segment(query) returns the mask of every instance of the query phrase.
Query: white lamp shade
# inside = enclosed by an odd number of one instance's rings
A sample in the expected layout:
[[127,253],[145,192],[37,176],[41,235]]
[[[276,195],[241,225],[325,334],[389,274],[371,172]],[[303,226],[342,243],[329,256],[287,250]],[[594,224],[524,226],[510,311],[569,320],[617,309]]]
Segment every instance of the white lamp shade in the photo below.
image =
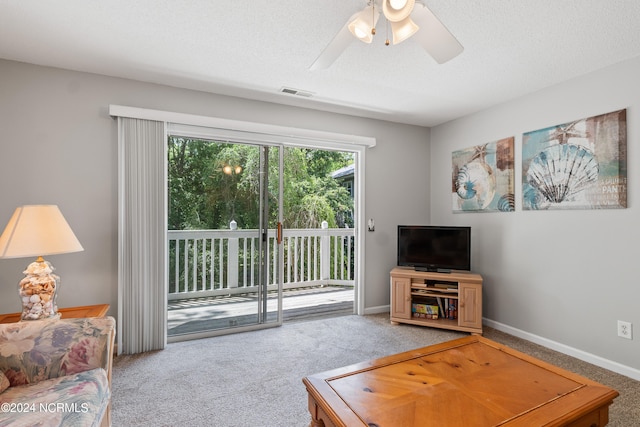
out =
[[402,21],[398,22],[391,22],[391,25],[393,37],[393,43],[394,45],[398,44],[407,39],[417,32],[419,28],[411,19],[412,18],[408,17]]
[[368,6],[356,15],[355,19],[348,23],[348,28],[351,33],[360,40],[366,43],[371,43],[373,38],[372,29],[376,25],[380,15],[380,12],[373,6]]
[[16,209],[0,238],[0,258],[15,258],[50,255],[83,251],[83,248],[60,211],[57,205],[27,205]]

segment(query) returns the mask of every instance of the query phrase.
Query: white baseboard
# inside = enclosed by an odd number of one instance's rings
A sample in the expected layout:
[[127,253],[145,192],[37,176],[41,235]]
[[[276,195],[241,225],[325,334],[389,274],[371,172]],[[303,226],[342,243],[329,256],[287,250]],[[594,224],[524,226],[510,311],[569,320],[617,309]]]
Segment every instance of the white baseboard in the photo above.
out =
[[[543,346],[578,359],[631,378],[640,381],[640,370],[601,357],[548,339],[489,319],[483,318],[483,324],[492,328]],[[364,310],[364,315],[387,313],[391,310],[389,305],[384,306],[370,307]]]
[[526,340],[592,364],[631,378],[636,380],[640,380],[640,370],[633,368],[569,346],[548,339],[489,319],[483,318],[483,324],[495,329]]
[[364,309],[364,315],[378,314],[385,313],[389,313],[390,311],[390,305],[383,305],[385,306],[369,307]]

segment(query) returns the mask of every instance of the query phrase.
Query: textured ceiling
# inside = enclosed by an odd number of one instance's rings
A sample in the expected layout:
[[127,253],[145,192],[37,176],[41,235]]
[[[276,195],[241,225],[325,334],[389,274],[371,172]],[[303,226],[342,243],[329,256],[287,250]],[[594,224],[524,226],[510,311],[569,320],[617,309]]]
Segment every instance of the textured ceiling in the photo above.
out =
[[[311,72],[309,67],[351,15],[366,6],[366,0],[75,0],[53,1],[0,0],[0,58],[120,77],[297,106],[425,126],[433,126],[640,55],[640,0],[539,0],[535,1],[493,0],[427,0],[423,1],[465,47],[461,55],[439,66],[416,42],[410,39],[396,46],[384,46],[385,26],[382,17],[378,26],[378,35],[370,45],[354,40],[330,68]],[[284,86],[312,93],[310,98],[279,93]]]

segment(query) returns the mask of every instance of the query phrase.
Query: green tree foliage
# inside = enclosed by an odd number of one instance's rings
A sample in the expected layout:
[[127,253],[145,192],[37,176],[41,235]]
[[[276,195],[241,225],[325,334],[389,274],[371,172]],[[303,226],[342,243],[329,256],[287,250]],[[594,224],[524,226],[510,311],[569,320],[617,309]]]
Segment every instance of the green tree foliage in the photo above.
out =
[[[169,207],[169,229],[177,230],[194,229],[227,229],[231,220],[235,220],[240,228],[246,229],[257,228],[259,216],[259,182],[260,148],[255,146],[176,137],[169,137],[168,144]],[[347,190],[331,177],[332,172],[353,162],[352,155],[348,153],[287,147],[284,151],[284,226],[288,228],[316,228],[325,219],[331,227],[352,225],[353,202]],[[277,207],[276,200],[278,185],[278,164],[276,148],[269,148],[269,173],[270,215],[274,221]]]

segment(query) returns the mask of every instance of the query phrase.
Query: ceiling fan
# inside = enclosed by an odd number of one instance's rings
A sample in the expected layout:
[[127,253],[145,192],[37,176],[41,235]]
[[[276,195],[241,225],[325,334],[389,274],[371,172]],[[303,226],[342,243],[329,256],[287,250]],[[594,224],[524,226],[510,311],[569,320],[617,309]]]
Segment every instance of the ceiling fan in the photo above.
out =
[[[370,44],[376,32],[376,27],[381,11],[391,27],[394,45],[400,43],[412,36],[439,64],[447,62],[462,52],[464,48],[435,15],[419,0],[369,0],[366,7],[352,16],[318,57],[311,66],[309,70],[314,70],[328,68],[342,53],[355,38]],[[390,45],[388,36],[384,44]]]

